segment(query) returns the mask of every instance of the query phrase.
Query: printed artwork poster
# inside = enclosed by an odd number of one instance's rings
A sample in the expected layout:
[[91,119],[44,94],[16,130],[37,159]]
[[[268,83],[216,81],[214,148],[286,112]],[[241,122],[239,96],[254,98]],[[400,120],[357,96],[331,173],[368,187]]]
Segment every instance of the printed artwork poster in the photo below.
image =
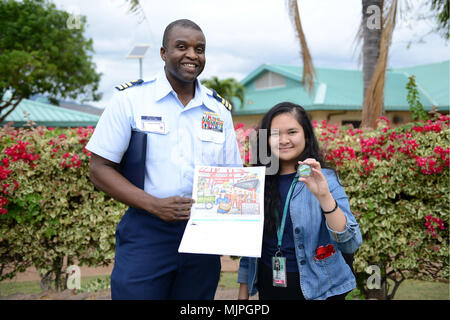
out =
[[179,248],[179,252],[255,257],[260,257],[264,222],[264,193],[265,167],[229,167],[195,166],[194,183],[192,196],[195,201],[191,210],[191,216],[188,222]]

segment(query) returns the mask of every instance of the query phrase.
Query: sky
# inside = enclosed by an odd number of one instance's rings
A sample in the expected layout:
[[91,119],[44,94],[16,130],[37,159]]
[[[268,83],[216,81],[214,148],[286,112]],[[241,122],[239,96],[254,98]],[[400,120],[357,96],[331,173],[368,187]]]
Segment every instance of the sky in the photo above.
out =
[[[239,81],[264,63],[302,66],[299,44],[290,21],[285,0],[141,0],[146,19],[140,22],[140,17],[129,12],[126,0],[53,0],[59,9],[65,10],[72,14],[71,23],[76,23],[77,16],[82,15],[87,18],[87,26],[85,36],[93,39],[94,52],[93,57],[98,72],[102,73],[99,90],[104,95],[100,102],[86,102],[100,108],[105,107],[116,85],[134,80],[139,78],[139,63],[137,59],[126,59],[135,44],[151,44],[143,60],[143,79],[148,80],[164,66],[159,53],[164,28],[175,19],[187,18],[195,22],[202,28],[206,38],[206,66],[199,78],[204,79],[216,76],[220,79],[232,77]],[[298,5],[305,35],[315,68],[357,69],[361,70],[362,66],[359,61],[361,46],[357,46],[355,40],[361,19],[361,0],[299,0]],[[450,59],[448,43],[435,33],[429,33],[433,26],[431,19],[417,20],[418,16],[429,11],[425,0],[400,0],[400,12],[402,13],[395,30],[389,56],[388,68],[394,68],[439,62]]]

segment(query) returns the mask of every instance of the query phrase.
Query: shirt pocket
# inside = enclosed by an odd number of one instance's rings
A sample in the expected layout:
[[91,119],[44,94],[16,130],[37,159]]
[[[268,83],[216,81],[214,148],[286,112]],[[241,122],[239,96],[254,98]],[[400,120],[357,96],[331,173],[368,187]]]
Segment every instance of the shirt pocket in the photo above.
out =
[[164,133],[146,132],[147,136],[147,159],[151,162],[149,163],[154,163],[165,162],[169,160],[171,155],[171,149],[172,148],[168,147],[173,145],[173,141],[171,141],[172,138],[168,130]]
[[225,136],[224,132],[220,132],[209,130],[202,129],[198,137],[200,142],[199,143],[200,150],[195,150],[198,156],[197,159],[201,164],[212,165],[219,165],[223,163],[223,151],[225,140]]
[[326,258],[318,260],[313,255],[313,263],[315,266],[315,268],[318,272],[319,279],[322,288],[324,292],[332,288],[342,285],[351,279],[352,279],[353,275],[350,268],[346,263],[340,251],[336,250],[334,254]]

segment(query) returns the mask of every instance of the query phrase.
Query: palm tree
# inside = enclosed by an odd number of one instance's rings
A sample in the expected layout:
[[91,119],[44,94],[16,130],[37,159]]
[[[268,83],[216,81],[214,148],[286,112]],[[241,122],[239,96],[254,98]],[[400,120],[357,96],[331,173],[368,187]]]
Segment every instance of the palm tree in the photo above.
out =
[[235,97],[240,101],[240,108],[242,108],[244,104],[245,100],[245,87],[233,78],[228,78],[223,80],[219,80],[215,75],[210,79],[202,80],[201,83],[207,87],[214,90],[225,99],[229,101],[233,106],[233,111],[235,108],[233,101],[232,103],[232,98]]
[[[363,41],[363,44],[361,52],[360,63],[362,58],[363,70],[363,95],[364,97],[368,88],[378,60],[380,52],[380,45],[382,28],[381,21],[374,21],[374,16],[379,15],[380,17],[383,10],[383,0],[362,0],[362,24],[361,22],[359,33],[357,37],[358,42]],[[378,9],[373,9],[374,7]]]
[[[383,103],[385,76],[389,47],[391,43],[392,35],[395,25],[395,21],[397,10],[397,0],[387,0],[386,4],[381,0],[362,0],[363,8],[363,16],[360,34],[364,40],[362,49],[363,61],[364,86],[363,93],[364,98],[363,102],[362,123],[362,127],[375,127],[376,121],[383,113]],[[297,0],[288,0],[288,7],[289,15],[295,26],[295,30],[300,43],[303,63],[303,84],[307,81],[310,94],[313,92],[313,78],[315,74],[311,58],[302,29],[298,7]],[[379,10],[381,21],[378,28],[372,29],[368,27],[368,21],[369,15],[367,9],[371,6],[375,6]],[[387,13],[383,16],[383,9]]]
[[[385,2],[382,0],[362,0],[363,8],[362,30],[363,44],[362,52],[363,56],[364,93],[361,127],[375,128],[377,119],[384,113],[384,90],[389,48],[391,44],[393,32],[395,27],[397,14],[398,0],[389,0]],[[371,7],[378,8],[381,21],[378,25],[380,28],[371,28],[368,20],[370,11],[366,10]],[[371,14],[377,14],[373,10]]]

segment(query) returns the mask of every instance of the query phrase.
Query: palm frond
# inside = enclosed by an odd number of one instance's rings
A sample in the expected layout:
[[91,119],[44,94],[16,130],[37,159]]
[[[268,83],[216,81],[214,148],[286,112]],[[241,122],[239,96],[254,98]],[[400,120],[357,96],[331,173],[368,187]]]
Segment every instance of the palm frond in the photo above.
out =
[[316,75],[311,56],[306,40],[301,23],[298,5],[296,0],[288,0],[288,13],[291,21],[294,27],[295,34],[299,40],[300,44],[300,48],[303,65],[302,81],[302,85],[307,88],[310,95],[312,95],[314,88],[314,78]]
[[128,4],[129,10],[128,8],[129,13],[137,15],[139,18],[139,23],[143,22],[146,18],[145,12],[144,11],[141,5],[140,0],[126,0],[124,1]]

